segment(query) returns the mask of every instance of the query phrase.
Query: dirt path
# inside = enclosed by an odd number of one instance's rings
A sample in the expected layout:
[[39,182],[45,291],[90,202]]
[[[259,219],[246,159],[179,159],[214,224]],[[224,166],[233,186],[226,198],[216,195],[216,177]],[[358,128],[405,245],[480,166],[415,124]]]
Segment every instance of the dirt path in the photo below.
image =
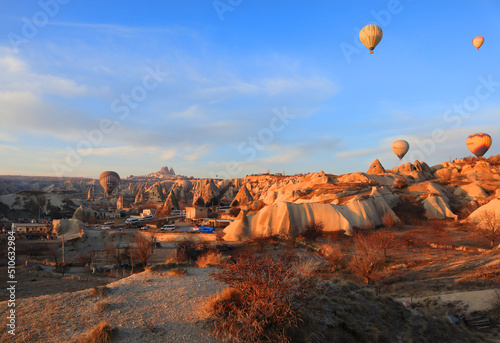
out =
[[[483,290],[451,293],[428,296],[418,297],[413,297],[413,303],[421,302],[427,299],[434,299],[439,301],[445,303],[460,301],[463,305],[467,306],[467,311],[470,313],[477,311],[486,311],[490,310],[493,306],[493,298],[495,289],[491,289],[487,290]],[[394,300],[401,301],[410,301],[410,297],[406,297],[402,298],[397,298]]]

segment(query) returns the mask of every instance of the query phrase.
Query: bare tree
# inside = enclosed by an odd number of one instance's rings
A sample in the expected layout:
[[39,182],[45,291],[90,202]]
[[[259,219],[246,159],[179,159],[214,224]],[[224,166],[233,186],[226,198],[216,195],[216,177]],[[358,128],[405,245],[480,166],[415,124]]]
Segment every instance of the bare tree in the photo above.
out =
[[350,268],[354,274],[363,279],[366,284],[372,283],[376,277],[376,273],[383,263],[383,257],[380,250],[376,249],[374,244],[372,235],[362,235],[358,234],[354,236],[356,254],[352,258],[350,262]]
[[137,233],[133,240],[136,246],[134,253],[141,261],[144,267],[146,266],[148,261],[152,255],[154,251],[156,241],[154,236],[151,236],[148,238],[141,234]]
[[489,240],[490,244],[490,247],[494,247],[496,240],[500,238],[500,215],[493,211],[487,210],[482,213],[479,217],[479,222],[471,229],[470,233],[476,236]]
[[108,243],[105,247],[104,250],[106,252],[107,258],[113,260],[117,266],[121,266],[123,261],[129,259],[127,252],[122,248],[117,245],[112,245]]
[[377,231],[371,235],[371,239],[373,242],[376,248],[382,251],[383,251],[384,258],[387,258],[387,251],[391,249],[395,246],[396,240],[396,238],[395,233],[388,229],[383,229]]

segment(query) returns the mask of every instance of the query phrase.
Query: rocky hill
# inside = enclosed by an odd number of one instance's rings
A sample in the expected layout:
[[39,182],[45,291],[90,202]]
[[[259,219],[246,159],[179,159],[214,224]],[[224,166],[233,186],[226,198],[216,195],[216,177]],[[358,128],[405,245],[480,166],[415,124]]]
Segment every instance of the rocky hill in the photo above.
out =
[[[385,169],[377,159],[366,172],[358,172],[341,175],[328,174],[323,172],[288,176],[264,174],[232,179],[187,179],[175,174],[172,168],[164,167],[159,171],[143,177],[135,177],[122,180],[110,198],[104,198],[102,189],[97,180],[83,179],[57,180],[34,178],[29,182],[22,178],[11,178],[10,187],[43,185],[43,192],[60,197],[50,200],[52,205],[67,206],[70,200],[77,208],[82,202],[90,206],[116,206],[118,199],[132,206],[139,206],[145,203],[153,204],[157,207],[166,206],[170,209],[181,209],[201,201],[205,204],[231,204],[240,208],[244,212],[225,231],[227,240],[242,240],[256,236],[300,233],[308,223],[315,221],[322,222],[326,231],[343,231],[349,235],[356,229],[370,229],[381,225],[384,217],[391,218],[394,222],[407,221],[410,215],[402,209],[411,205],[420,211],[422,217],[429,219],[464,219],[475,210],[500,196],[500,155],[487,159],[465,158],[429,167],[423,160],[403,164],[390,170]],[[21,209],[33,200],[26,194],[0,196],[4,208]]]

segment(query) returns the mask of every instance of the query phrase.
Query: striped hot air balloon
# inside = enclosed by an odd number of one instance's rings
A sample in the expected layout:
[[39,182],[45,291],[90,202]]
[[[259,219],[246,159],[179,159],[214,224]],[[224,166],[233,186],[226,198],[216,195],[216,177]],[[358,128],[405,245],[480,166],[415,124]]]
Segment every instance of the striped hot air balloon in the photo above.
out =
[[408,151],[409,149],[409,144],[407,141],[403,140],[398,140],[393,143],[392,148],[393,152],[397,155],[400,160],[402,160],[402,159]]
[[99,180],[101,185],[104,189],[106,192],[107,196],[110,196],[113,191],[118,185],[120,181],[120,177],[119,176],[116,172],[112,171],[106,171],[100,174]]
[[359,34],[359,38],[362,44],[367,47],[370,51],[371,55],[372,54],[374,49],[378,44],[381,40],[383,35],[382,29],[378,26],[373,24],[371,24],[362,28]]
[[479,50],[480,48],[484,42],[484,37],[480,36],[475,37],[472,41],[472,44]]
[[492,143],[492,139],[491,136],[485,133],[476,133],[469,136],[466,141],[467,146],[472,153],[478,157],[482,156],[487,152],[490,147]]

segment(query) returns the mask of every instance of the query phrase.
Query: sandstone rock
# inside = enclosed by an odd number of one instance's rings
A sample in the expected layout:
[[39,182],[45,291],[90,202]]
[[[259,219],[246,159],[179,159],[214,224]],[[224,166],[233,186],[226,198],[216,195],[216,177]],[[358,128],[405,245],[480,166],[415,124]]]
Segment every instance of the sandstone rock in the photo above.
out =
[[451,218],[456,220],[457,216],[452,212],[450,208],[447,200],[443,197],[439,195],[435,195],[431,194],[424,200],[423,204],[425,211],[425,216],[429,219],[440,219]]
[[377,158],[371,165],[367,172],[367,174],[383,174],[385,173],[385,169],[382,165],[380,161]]
[[457,187],[453,194],[458,196],[471,198],[473,199],[482,198],[486,198],[489,196],[485,189],[479,185],[475,182],[474,182],[467,185]]
[[231,206],[235,206],[236,202],[238,206],[248,206],[252,204],[254,200],[252,196],[245,185],[243,185],[238,192],[236,196],[231,204]]

